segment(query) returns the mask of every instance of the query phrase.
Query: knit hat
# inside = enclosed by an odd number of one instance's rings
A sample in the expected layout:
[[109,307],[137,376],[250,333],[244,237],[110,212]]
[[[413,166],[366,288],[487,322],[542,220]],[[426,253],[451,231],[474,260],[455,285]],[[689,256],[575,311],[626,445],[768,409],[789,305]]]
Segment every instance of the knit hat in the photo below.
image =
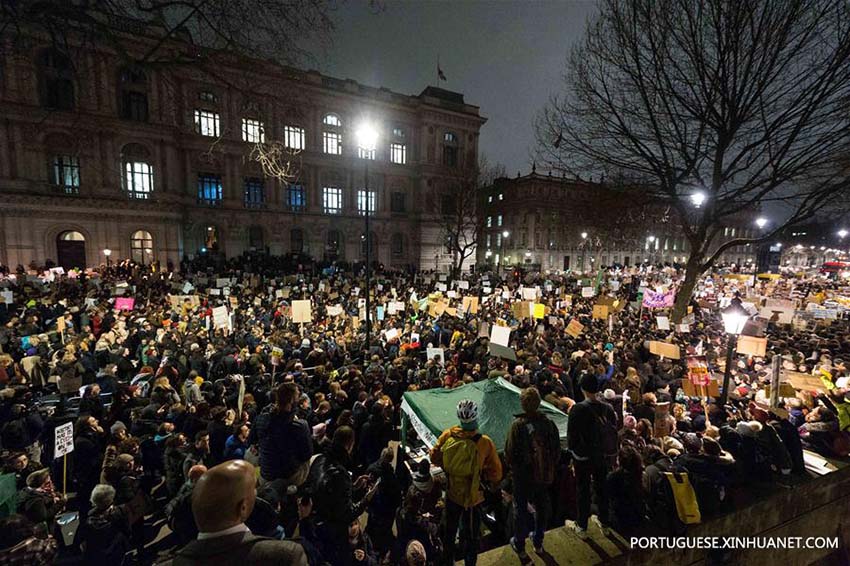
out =
[[614,390],[609,388],[604,390],[603,394],[603,398],[606,400],[610,401],[615,399],[616,398],[616,394]]
[[118,433],[120,431],[127,431],[126,425],[122,422],[120,421],[116,421],[110,428],[110,434],[114,435]]

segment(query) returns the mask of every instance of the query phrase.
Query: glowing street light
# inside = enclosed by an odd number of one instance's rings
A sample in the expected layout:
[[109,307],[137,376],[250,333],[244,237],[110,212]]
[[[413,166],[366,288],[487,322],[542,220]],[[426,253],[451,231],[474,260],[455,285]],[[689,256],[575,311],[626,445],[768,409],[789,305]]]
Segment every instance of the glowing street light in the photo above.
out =
[[584,240],[588,237],[588,233],[586,232],[582,232],[581,234],[581,238]]
[[690,197],[692,204],[698,209],[705,201],[707,197],[705,193],[701,191],[697,191],[699,192],[691,193]]
[[355,130],[355,137],[361,156],[365,157],[364,190],[365,195],[364,210],[366,259],[365,276],[365,321],[366,325],[365,338],[365,347],[366,355],[370,356],[370,302],[371,248],[372,240],[370,232],[370,210],[374,203],[369,191],[369,161],[374,155],[377,145],[379,135],[375,126],[368,122],[362,122]]
[[842,229],[838,231],[837,234],[842,240],[848,235],[848,230],[844,229]]
[[765,227],[768,221],[765,217],[760,217],[755,220],[755,223],[759,229],[761,229]]
[[106,258],[107,267],[109,267],[110,263],[110,257],[112,253],[112,250],[108,248],[103,249],[103,253]]
[[731,369],[735,348],[737,344],[737,337],[741,334],[750,315],[742,307],[739,300],[734,300],[731,304],[721,311],[721,317],[724,325],[724,329],[727,334],[727,352],[723,383],[723,388],[720,399],[720,406],[724,406],[728,398],[731,374]]

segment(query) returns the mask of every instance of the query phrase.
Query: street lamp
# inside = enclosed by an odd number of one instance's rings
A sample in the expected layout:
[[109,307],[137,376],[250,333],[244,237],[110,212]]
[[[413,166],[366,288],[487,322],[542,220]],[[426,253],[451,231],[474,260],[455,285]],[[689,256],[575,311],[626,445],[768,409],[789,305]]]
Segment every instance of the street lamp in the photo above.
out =
[[499,266],[500,272],[503,272],[503,268],[505,261],[505,255],[504,251],[505,247],[505,243],[510,234],[509,230],[504,230],[502,233],[502,238],[500,244],[500,251]]
[[111,249],[107,248],[103,250],[103,253],[106,258],[107,267],[111,266],[110,265],[110,258],[112,251]]
[[738,300],[733,299],[733,302],[727,307],[721,311],[721,316],[724,325],[724,329],[727,334],[727,353],[723,384],[720,400],[720,406],[725,405],[727,401],[731,375],[731,369],[735,348],[737,344],[737,338],[743,330],[746,323],[749,318],[749,314],[745,311]]
[[698,208],[704,203],[707,197],[705,193],[701,191],[697,191],[699,192],[692,193],[690,196],[693,205]]
[[370,319],[370,302],[371,248],[372,240],[370,236],[370,212],[372,201],[369,189],[369,162],[376,149],[378,138],[378,131],[373,125],[367,122],[362,122],[355,131],[355,138],[361,154],[365,159],[364,194],[365,242],[366,252],[365,283],[365,316],[366,329],[365,338],[365,350],[368,359],[370,348],[370,334],[371,330]]
[[844,229],[842,229],[838,231],[837,234],[839,237],[839,238],[843,240],[848,234],[848,230]]
[[764,217],[760,217],[755,220],[755,223],[759,229],[763,229],[769,221]]

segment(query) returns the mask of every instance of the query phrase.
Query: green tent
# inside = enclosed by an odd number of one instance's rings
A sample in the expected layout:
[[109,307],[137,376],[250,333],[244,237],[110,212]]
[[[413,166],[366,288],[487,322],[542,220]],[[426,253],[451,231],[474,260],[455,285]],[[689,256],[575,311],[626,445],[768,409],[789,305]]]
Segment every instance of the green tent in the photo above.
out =
[[[404,393],[402,404],[402,444],[407,446],[407,432],[411,425],[422,441],[430,447],[434,445],[438,437],[444,430],[459,424],[456,414],[456,404],[463,399],[471,399],[477,403],[479,412],[479,430],[491,438],[499,452],[503,451],[509,429],[515,415],[522,412],[519,399],[520,389],[499,377],[469,384],[452,389],[433,389]],[[562,443],[566,442],[567,424],[567,415],[547,402],[542,402],[541,411],[554,421],[558,428]]]

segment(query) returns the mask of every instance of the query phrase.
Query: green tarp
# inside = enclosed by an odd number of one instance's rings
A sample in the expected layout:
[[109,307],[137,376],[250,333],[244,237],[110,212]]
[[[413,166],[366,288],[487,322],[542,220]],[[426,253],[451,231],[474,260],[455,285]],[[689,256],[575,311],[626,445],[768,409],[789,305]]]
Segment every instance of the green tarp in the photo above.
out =
[[[503,451],[508,432],[515,415],[522,412],[519,400],[520,389],[504,380],[500,377],[473,383],[452,389],[432,389],[404,393],[402,404],[402,441],[406,446],[406,435],[409,427],[413,427],[421,439],[431,447],[443,431],[459,424],[456,414],[456,404],[463,399],[471,399],[477,403],[479,412],[478,424],[479,430],[491,438],[499,452]],[[568,416],[547,402],[542,402],[541,411],[554,421],[557,426],[563,444],[566,438]]]

